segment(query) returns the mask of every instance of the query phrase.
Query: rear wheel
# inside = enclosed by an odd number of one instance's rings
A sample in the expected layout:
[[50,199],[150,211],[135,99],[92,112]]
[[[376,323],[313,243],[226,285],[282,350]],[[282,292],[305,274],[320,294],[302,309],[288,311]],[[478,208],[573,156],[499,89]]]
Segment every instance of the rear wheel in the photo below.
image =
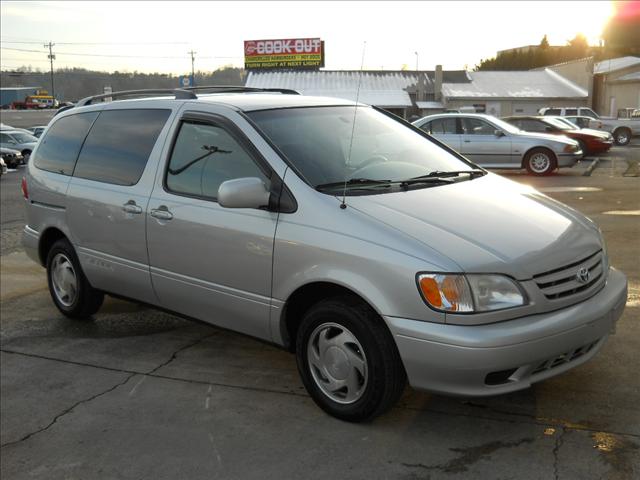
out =
[[540,176],[549,175],[557,168],[557,162],[555,154],[550,150],[543,148],[535,148],[528,152],[524,162],[526,170],[531,174]]
[[26,164],[27,164],[31,154],[31,151],[29,150],[25,150],[21,152],[23,156],[23,163]]
[[82,271],[76,253],[67,239],[61,239],[54,243],[47,255],[47,277],[50,294],[57,308],[67,317],[77,319],[85,319],[96,313],[102,304],[105,295],[91,286]]
[[357,299],[346,296],[324,300],[309,309],[303,318],[296,340],[296,352],[298,368],[306,389],[318,406],[328,413],[342,420],[357,422],[369,420],[385,412],[395,404],[402,393],[406,383],[406,375],[395,343],[383,322],[370,307]]
[[629,144],[631,140],[631,131],[627,128],[617,128],[613,133],[613,135],[616,145],[623,146]]

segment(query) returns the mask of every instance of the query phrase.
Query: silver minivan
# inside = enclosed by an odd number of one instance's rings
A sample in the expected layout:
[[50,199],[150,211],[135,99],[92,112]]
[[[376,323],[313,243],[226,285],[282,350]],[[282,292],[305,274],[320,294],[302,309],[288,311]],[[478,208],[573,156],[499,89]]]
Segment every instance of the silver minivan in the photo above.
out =
[[22,241],[31,258],[46,267],[50,293],[56,307],[69,318],[86,318],[98,311],[106,293],[128,298],[265,340],[295,352],[302,381],[316,404],[332,415],[351,422],[370,419],[394,406],[408,381],[414,388],[451,395],[482,396],[513,392],[587,362],[602,348],[625,306],[627,285],[625,275],[610,266],[601,232],[591,220],[538,192],[483,170],[423,131],[379,109],[342,100],[238,88],[222,88],[210,95],[191,90],[157,93],[157,97],[122,100],[127,94],[108,94],[117,101],[103,103],[92,97],[55,117],[36,148],[22,185],[28,215]]

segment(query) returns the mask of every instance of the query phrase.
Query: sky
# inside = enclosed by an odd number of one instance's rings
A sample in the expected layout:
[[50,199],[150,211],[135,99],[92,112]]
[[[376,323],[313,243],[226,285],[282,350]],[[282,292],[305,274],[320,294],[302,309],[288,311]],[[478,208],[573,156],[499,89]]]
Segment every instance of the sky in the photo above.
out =
[[483,59],[493,57],[498,50],[539,43],[545,33],[552,45],[563,45],[578,33],[584,33],[591,44],[597,45],[603,26],[612,13],[616,2],[600,1],[486,2],[482,1],[412,2],[301,2],[171,2],[32,2],[3,0],[0,4],[0,65],[3,70],[30,65],[34,68],[49,70],[48,50],[43,43],[54,42],[55,68],[74,67],[105,71],[153,72],[184,74],[191,71],[190,50],[195,51],[195,70],[210,71],[228,65],[243,67],[243,40],[321,37],[325,42],[325,69],[373,69],[398,70],[402,68],[432,70],[439,64],[446,70],[472,68]]

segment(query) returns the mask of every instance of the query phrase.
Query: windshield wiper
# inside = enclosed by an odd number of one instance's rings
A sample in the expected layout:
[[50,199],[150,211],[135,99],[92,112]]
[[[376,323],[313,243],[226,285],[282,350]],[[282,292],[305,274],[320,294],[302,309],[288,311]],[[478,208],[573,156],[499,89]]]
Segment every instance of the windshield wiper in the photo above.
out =
[[232,151],[223,150],[213,145],[203,145],[202,149],[208,152],[198,157],[179,168],[175,169],[168,168],[168,172],[173,175],[177,175],[181,173],[196,163],[205,158],[215,153],[232,153]]
[[448,171],[433,171],[428,174],[408,179],[410,181],[415,180],[419,180],[429,178],[443,178],[459,176],[461,174],[469,174],[473,179],[477,176],[484,176],[487,172],[483,170],[475,169],[470,170]]
[[373,187],[381,187],[379,186],[387,187],[392,183],[391,180],[377,180],[365,178],[352,178],[345,181],[322,184],[318,185],[315,187],[317,191],[330,190],[335,188],[344,187],[348,188],[356,186],[360,188]]

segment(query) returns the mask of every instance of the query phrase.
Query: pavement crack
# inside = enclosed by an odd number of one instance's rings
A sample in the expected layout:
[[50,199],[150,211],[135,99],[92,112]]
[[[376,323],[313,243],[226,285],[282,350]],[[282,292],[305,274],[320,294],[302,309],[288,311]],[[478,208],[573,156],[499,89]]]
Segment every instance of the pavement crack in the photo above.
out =
[[101,392],[90,397],[77,402],[54,417],[50,423],[44,427],[30,433],[17,440],[5,443],[0,445],[0,449],[13,445],[21,443],[49,429],[61,418],[72,412],[77,406],[88,403],[100,397],[113,391],[119,387],[127,383],[130,379],[136,375],[135,373],[131,373],[123,380],[117,383],[108,389]]
[[566,428],[562,426],[560,434],[556,438],[556,442],[553,450],[554,460],[553,468],[554,466],[554,476],[555,480],[559,480],[559,451],[562,445],[564,440],[564,436],[566,432]]
[[153,376],[154,373],[160,369],[166,366],[175,360],[176,360],[178,354],[184,351],[197,345],[205,340],[214,336],[218,334],[218,332],[214,332],[204,336],[188,344],[181,347],[171,354],[170,358],[164,362],[144,374],[146,375]]
[[440,470],[445,473],[460,473],[468,471],[468,467],[487,457],[489,457],[498,450],[506,448],[515,448],[523,444],[534,442],[533,438],[524,438],[514,442],[508,442],[496,441],[473,447],[465,448],[451,448],[448,450],[460,454],[446,463],[433,465],[415,464],[402,463],[401,465],[410,468],[417,468],[429,470]]

